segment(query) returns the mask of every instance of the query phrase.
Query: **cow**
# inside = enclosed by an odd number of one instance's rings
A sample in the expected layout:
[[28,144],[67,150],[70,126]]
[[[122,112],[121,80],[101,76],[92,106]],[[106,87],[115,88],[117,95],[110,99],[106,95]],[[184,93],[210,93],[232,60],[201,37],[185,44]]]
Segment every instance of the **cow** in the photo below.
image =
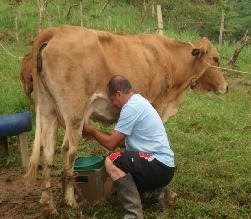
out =
[[[223,73],[218,70],[214,68],[210,67],[205,72],[201,77],[196,80],[197,81],[192,82],[190,86],[193,91],[198,94],[203,94],[212,91],[217,94],[224,93],[227,86]],[[32,57],[31,52],[27,54],[26,54],[22,61],[21,66],[20,76],[24,91],[27,97],[29,105],[31,106],[32,102],[32,100],[31,96],[33,91],[32,76]],[[181,103],[183,102],[184,98],[176,98],[175,103],[168,103],[167,110],[169,113],[165,118],[162,114],[161,116],[164,123],[167,122],[167,119],[176,114]],[[95,118],[99,116],[92,115],[92,118],[96,120],[105,122],[105,118],[101,119],[97,118]],[[175,106],[175,109],[171,110],[171,106]],[[185,97],[185,90],[183,94]],[[151,87],[150,87],[150,89],[155,89]]]
[[50,177],[51,168],[55,151],[56,135],[59,124],[65,128],[65,133],[62,145],[62,153],[65,179],[64,194],[65,203],[73,207],[77,206],[74,194],[74,175],[73,168],[77,146],[82,137],[82,127],[91,118],[106,122],[115,121],[119,114],[119,110],[112,106],[106,95],[106,84],[114,74],[120,74],[126,77],[131,83],[136,93],[140,93],[152,103],[159,113],[164,122],[176,112],[188,87],[200,90],[199,81],[206,72],[210,75],[215,74],[221,74],[223,83],[218,91],[225,94],[227,88],[227,84],[223,76],[222,72],[214,70],[211,66],[218,66],[219,54],[207,38],[203,38],[191,44],[158,35],[144,34],[130,36],[72,26],[64,26],[56,28],[49,28],[38,34],[33,44],[32,50],[33,68],[32,75],[35,101],[36,119],[36,128],[33,148],[28,169],[25,177],[29,181],[35,180],[40,156],[41,145],[43,149],[43,189],[40,202],[51,214],[57,213],[52,197]]
[[23,58],[21,63],[20,74],[20,79],[22,83],[23,88],[27,98],[29,104],[31,107],[32,101],[31,95],[33,90],[32,72],[32,55],[31,53],[27,53]]
[[[193,91],[198,94],[202,94],[206,93],[210,91],[214,91],[217,94],[223,93],[225,92],[225,88],[227,88],[227,84],[223,75],[224,74],[215,68],[209,67],[202,76],[195,81],[192,82],[190,86]],[[21,66],[20,76],[24,91],[28,99],[29,104],[30,106],[32,102],[31,95],[33,91],[32,76],[32,56],[31,52],[25,55],[22,61]],[[164,117],[164,115],[161,115],[163,122],[166,122],[168,118],[176,114],[180,105],[183,101],[184,97],[176,98],[175,103],[171,103],[171,102],[168,103],[167,110],[168,114]],[[99,120],[100,119],[96,118],[93,114],[92,118]],[[175,109],[171,110],[171,109],[174,104],[175,108]],[[216,59],[216,63],[220,61]],[[193,46],[190,42],[189,44],[193,47]],[[185,92],[184,91],[183,96],[185,96]],[[151,86],[150,89],[152,88]]]

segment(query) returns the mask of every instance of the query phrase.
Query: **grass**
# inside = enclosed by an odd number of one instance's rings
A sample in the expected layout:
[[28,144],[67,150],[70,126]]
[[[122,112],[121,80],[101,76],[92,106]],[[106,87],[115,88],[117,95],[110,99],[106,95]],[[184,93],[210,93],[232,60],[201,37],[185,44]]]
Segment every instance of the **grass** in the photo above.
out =
[[[223,96],[217,96],[213,94],[199,95],[189,92],[185,102],[176,116],[170,119],[166,126],[172,146],[176,156],[176,174],[170,186],[178,193],[178,201],[169,214],[162,214],[156,206],[145,210],[145,218],[250,218],[251,212],[250,202],[251,198],[251,177],[250,173],[251,163],[251,80],[251,76],[247,74],[239,74],[227,73],[230,87],[229,92]],[[149,15],[141,22],[141,10],[120,1],[112,1],[101,15],[98,14],[102,6],[100,1],[84,1],[84,22],[86,27],[132,34],[142,32],[156,32],[156,21]],[[0,43],[8,51],[17,57],[22,56],[30,50],[31,46],[30,42],[37,30],[37,16],[35,7],[25,1],[19,8],[22,19],[20,23],[20,41],[16,44],[14,26],[14,15],[6,0],[2,0],[0,4]],[[8,55],[4,49],[0,46],[0,114],[27,111],[26,101],[19,78],[19,72],[20,60]],[[61,210],[60,214],[67,218],[79,218],[83,216],[91,217],[95,215],[99,218],[122,218],[122,212],[120,207],[111,203],[103,205],[86,205],[77,210],[66,208]],[[70,16],[66,19],[66,13],[72,2],[66,1],[64,5],[61,0],[54,0],[55,4],[49,4],[44,26],[58,26],[63,24],[80,25],[79,17],[77,8],[73,8]],[[10,155],[8,160],[2,163],[1,170],[14,169],[23,172],[20,168],[21,161],[17,146],[17,138],[12,136],[9,140],[10,150]],[[236,65],[239,70],[251,72],[251,47],[246,47],[241,53]],[[177,32],[173,27],[165,30],[166,35],[188,41],[193,41],[199,38],[198,34],[191,32]],[[100,149],[100,153],[108,153],[103,151],[97,142],[82,142],[78,149],[78,155],[90,154]],[[226,41],[221,50],[222,62],[225,66],[234,49],[234,45]],[[55,162],[56,169],[61,169],[60,145],[62,141],[63,132],[61,129],[58,134],[59,138]],[[34,135],[34,130],[29,133],[29,141],[31,145]],[[101,129],[104,128],[98,124]]]
[[[168,126],[170,139],[173,145],[176,156],[177,170],[176,175],[179,175],[173,180],[173,185],[182,196],[178,203],[187,207],[190,205],[193,212],[191,217],[205,217],[205,216],[221,218],[227,217],[234,218],[247,218],[250,213],[250,206],[248,201],[250,198],[250,165],[251,161],[250,156],[250,138],[251,130],[249,125],[251,121],[250,115],[248,115],[248,109],[250,109],[250,95],[244,92],[240,93],[234,89],[222,98],[208,95],[200,96],[191,95],[177,116],[169,121]],[[238,99],[240,94],[244,99]],[[174,208],[179,208],[179,204]],[[191,213],[190,209],[187,213]],[[238,119],[235,118],[238,114]],[[190,215],[186,214],[187,218]]]

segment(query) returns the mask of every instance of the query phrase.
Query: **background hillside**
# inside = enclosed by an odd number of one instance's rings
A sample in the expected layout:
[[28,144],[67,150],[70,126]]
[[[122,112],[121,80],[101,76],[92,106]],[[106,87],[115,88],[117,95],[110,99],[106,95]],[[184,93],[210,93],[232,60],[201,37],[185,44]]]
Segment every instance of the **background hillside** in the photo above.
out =
[[[250,30],[250,17],[251,5],[246,1],[226,1],[204,1],[200,0],[196,1],[145,1],[147,6],[143,6],[143,0],[119,1],[121,0],[105,1],[89,0],[83,2],[83,25],[86,27],[131,34],[142,33],[157,33],[157,23],[156,12],[152,15],[152,3],[162,3],[164,26],[165,35],[188,41],[193,41],[202,36],[207,36],[217,47],[221,14],[221,8],[226,8],[225,29],[223,33],[223,47],[220,49],[222,66],[226,66],[234,50],[236,42],[245,34],[246,30]],[[38,8],[35,0],[2,0],[0,3],[0,58],[1,78],[10,77],[18,77],[20,58],[30,51],[32,41],[37,33],[39,28],[38,21]],[[71,25],[81,25],[79,5],[79,1],[75,0],[68,1],[64,0],[39,0],[42,2],[47,2],[43,13],[42,28],[53,26],[58,26],[66,24]],[[20,87],[19,80],[15,79],[12,83],[19,88],[15,92],[11,89],[7,87],[1,86],[1,92],[10,97],[7,101],[3,96],[0,100],[0,113],[17,111],[25,107],[25,102]],[[237,68],[244,71],[248,71],[251,67],[250,47],[244,49],[241,53],[237,63]],[[10,84],[6,80],[0,82]],[[20,100],[12,97],[20,96]]]
[[[250,168],[251,136],[251,49],[250,44],[242,50],[234,68],[246,73],[224,72],[229,84],[229,92],[223,96],[217,96],[211,93],[204,95],[196,95],[190,91],[184,103],[176,116],[170,119],[166,125],[172,146],[176,156],[176,175],[171,186],[178,194],[178,201],[169,214],[162,214],[156,206],[145,211],[146,218],[251,218],[251,177]],[[225,11],[225,30],[223,34],[223,44],[220,50],[221,58],[221,66],[226,67],[228,62],[234,51],[237,43],[246,31],[251,32],[251,3],[247,0],[231,0],[227,1],[213,0],[198,0],[194,1],[170,0],[151,1],[135,0],[83,0],[83,23],[85,27],[124,33],[128,34],[147,33],[157,33],[157,22],[156,13],[152,13],[152,3],[161,3],[164,22],[164,35],[186,41],[194,41],[205,35],[217,46],[219,33],[222,9]],[[37,1],[33,0],[12,1],[0,0],[0,114],[20,112],[29,110],[19,77],[21,58],[31,50],[32,41],[39,30]],[[81,24],[79,5],[79,0],[48,0],[43,19],[42,27]],[[86,205],[77,210],[60,207],[61,218],[86,218],[94,215],[98,218],[121,218],[122,213],[119,208],[110,203],[102,205]],[[15,171],[15,175],[22,174],[20,154],[18,150],[16,136],[9,139],[10,155],[8,159],[0,161],[0,174]],[[105,153],[97,142],[82,142],[78,150],[78,156],[93,153]],[[60,130],[54,170],[58,171],[62,169],[61,163],[60,146],[64,132]],[[4,207],[8,205],[13,208],[8,198],[2,196],[0,191],[0,213],[12,217]],[[31,218],[31,211],[20,207],[22,214],[19,218]],[[31,146],[34,136],[34,129],[29,135],[29,142]],[[38,204],[39,197],[33,201]],[[99,123],[97,127],[104,128]],[[39,211],[38,205],[34,211]]]

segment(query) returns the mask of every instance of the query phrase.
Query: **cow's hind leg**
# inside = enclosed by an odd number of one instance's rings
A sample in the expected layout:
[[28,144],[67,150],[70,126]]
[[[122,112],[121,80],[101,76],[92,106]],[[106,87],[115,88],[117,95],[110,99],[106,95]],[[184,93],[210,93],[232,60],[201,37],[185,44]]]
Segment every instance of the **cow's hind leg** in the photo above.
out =
[[80,119],[73,127],[71,123],[66,122],[66,128],[65,135],[62,147],[62,152],[64,167],[64,174],[65,178],[64,187],[64,195],[65,203],[70,206],[75,207],[77,207],[77,203],[75,199],[74,192],[75,177],[74,176],[74,164],[77,147],[82,135],[81,134],[83,122]]
[[55,150],[56,140],[56,134],[58,126],[58,123],[57,118],[55,114],[49,114],[45,115],[41,115],[41,126],[42,136],[41,141],[43,148],[43,176],[42,193],[41,197],[40,202],[43,207],[44,212],[50,214],[57,214],[57,212],[53,201],[51,187],[51,167],[52,167]]

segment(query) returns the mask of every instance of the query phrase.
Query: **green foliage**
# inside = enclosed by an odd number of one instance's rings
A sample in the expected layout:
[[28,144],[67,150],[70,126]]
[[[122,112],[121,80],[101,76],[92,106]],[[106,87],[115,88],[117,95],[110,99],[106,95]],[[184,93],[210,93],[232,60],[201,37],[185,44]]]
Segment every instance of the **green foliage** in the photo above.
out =
[[248,29],[250,35],[251,31],[251,6],[250,1],[246,0],[238,0],[240,1],[234,0],[236,1],[231,1],[233,2],[233,6],[238,14],[238,15],[234,21],[233,20],[233,25],[235,26],[237,34],[235,35],[239,38],[244,35],[244,34]]
[[198,32],[200,36],[207,36],[214,40],[218,40],[219,30],[220,28],[221,12],[224,8],[225,14],[224,39],[232,40],[235,39],[235,42],[248,28],[250,31],[251,19],[251,3],[247,0],[238,1],[232,0],[210,1],[209,0],[210,4],[203,0],[199,0],[195,1],[191,0],[187,1],[177,0],[161,1],[155,1],[162,5],[165,23],[168,23],[168,26],[172,26],[178,30],[192,30]]
[[180,0],[176,1],[172,0],[170,1],[166,1],[163,5],[163,13],[165,17],[165,22],[172,26],[177,28],[179,30],[186,30],[191,29],[198,32],[202,36],[209,36],[210,38],[214,37],[216,40],[220,19],[219,12],[218,8],[213,5],[208,5],[201,3],[194,3],[194,1],[182,1]]

